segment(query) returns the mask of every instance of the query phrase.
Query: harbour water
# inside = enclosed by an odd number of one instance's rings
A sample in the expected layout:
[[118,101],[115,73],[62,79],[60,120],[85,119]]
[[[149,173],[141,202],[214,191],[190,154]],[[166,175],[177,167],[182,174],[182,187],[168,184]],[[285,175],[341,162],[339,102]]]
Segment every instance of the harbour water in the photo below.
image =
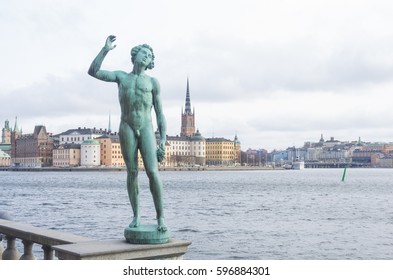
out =
[[[296,259],[303,260],[326,259],[393,259],[393,169],[347,169],[346,180],[341,182],[343,169],[304,169],[306,170],[253,171],[165,171],[160,173],[164,186],[166,220],[174,238],[193,241],[184,259]],[[123,230],[131,220],[131,210],[125,186],[126,172],[0,172],[0,211],[5,211],[16,221],[102,240],[123,238]],[[142,223],[154,223],[155,210],[148,186],[148,180],[144,172],[140,172],[140,187]]]

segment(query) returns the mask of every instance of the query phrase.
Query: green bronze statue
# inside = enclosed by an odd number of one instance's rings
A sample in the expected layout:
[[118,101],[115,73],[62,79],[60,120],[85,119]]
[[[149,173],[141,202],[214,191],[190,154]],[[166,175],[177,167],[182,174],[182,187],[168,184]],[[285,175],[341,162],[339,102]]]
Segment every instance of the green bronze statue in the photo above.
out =
[[[152,194],[157,215],[158,231],[163,232],[168,231],[164,221],[163,204],[163,189],[158,169],[158,162],[163,160],[165,155],[166,131],[166,122],[163,113],[160,95],[160,86],[156,79],[145,74],[145,70],[154,68],[154,57],[153,50],[150,46],[145,44],[134,47],[131,51],[131,61],[133,65],[133,70],[129,73],[122,71],[111,71],[101,70],[102,63],[108,52],[115,48],[114,42],[117,38],[111,34],[106,40],[105,45],[93,61],[88,71],[88,74],[100,80],[108,82],[116,82],[118,86],[118,94],[121,110],[121,120],[119,130],[119,134],[122,154],[127,168],[127,189],[129,198],[133,212],[133,218],[128,228],[138,228],[140,225],[140,217],[138,175],[138,149],[139,149],[149,181],[150,190]],[[160,135],[160,142],[158,148],[152,122],[151,112],[152,106],[155,111],[158,128]]]

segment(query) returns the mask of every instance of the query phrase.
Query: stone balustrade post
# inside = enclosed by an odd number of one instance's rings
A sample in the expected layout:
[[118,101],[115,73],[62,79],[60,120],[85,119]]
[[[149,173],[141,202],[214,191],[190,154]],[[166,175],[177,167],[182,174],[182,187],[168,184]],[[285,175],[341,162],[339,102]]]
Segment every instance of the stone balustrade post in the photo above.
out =
[[33,253],[33,247],[34,243],[30,241],[26,240],[23,240],[22,242],[24,245],[24,253],[20,258],[20,260],[36,260],[36,259]]
[[3,260],[17,260],[20,258],[20,254],[16,247],[15,240],[16,242],[16,238],[11,236],[6,236],[7,242],[7,247],[5,251],[3,252],[2,257]]
[[44,260],[53,260],[54,258],[54,251],[52,247],[47,245],[43,245],[42,248],[44,252]]

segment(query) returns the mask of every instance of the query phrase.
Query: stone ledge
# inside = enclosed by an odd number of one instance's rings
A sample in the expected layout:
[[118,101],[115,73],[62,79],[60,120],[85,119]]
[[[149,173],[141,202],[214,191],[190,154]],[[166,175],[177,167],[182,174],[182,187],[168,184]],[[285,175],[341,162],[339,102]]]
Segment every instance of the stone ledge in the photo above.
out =
[[52,246],[53,245],[66,244],[70,243],[92,241],[93,239],[80,236],[68,233],[33,226],[28,224],[24,224],[8,220],[0,219],[0,232],[6,235],[40,244]]
[[170,239],[168,243],[160,244],[130,244],[123,240],[92,241],[70,244],[53,246],[56,256],[57,257],[62,260],[128,260],[135,259],[133,260],[141,259],[139,260],[148,259],[181,259],[186,252],[188,247],[192,242],[187,241]]

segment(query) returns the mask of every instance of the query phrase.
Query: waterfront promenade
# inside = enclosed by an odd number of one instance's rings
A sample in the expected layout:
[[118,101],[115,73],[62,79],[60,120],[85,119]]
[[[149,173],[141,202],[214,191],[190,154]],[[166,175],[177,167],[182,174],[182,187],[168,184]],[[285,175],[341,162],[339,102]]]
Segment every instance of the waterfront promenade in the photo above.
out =
[[[94,167],[90,168],[82,167],[67,167],[63,168],[55,167],[47,167],[37,168],[21,167],[17,168],[11,167],[0,167],[0,171],[23,171],[42,172],[46,171],[61,172],[82,172],[91,171],[95,172],[99,171],[106,172],[126,172],[126,168],[120,167],[121,168],[111,167]],[[208,167],[204,166],[198,167],[160,167],[159,170],[162,171],[240,171],[263,170],[284,170],[284,168],[278,167],[273,168],[273,167],[246,166],[228,167],[212,166]],[[142,167],[141,171],[145,170]]]

